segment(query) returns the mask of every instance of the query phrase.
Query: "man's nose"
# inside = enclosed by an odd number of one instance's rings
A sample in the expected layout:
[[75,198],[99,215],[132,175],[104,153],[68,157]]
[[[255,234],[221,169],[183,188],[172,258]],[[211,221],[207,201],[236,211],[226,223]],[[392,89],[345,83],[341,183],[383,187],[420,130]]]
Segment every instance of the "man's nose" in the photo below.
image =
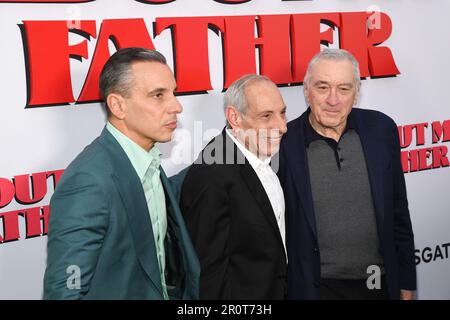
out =
[[276,128],[277,128],[280,134],[285,134],[287,131],[287,123],[285,115],[283,114],[284,115],[279,115],[277,118]]
[[183,110],[183,108],[181,104],[177,98],[178,97],[174,96],[173,99],[171,111],[177,113],[181,113]]
[[337,88],[331,88],[326,101],[329,105],[334,106],[338,104],[339,102],[339,98],[337,90]]
[[278,127],[281,134],[285,134],[287,131],[287,125],[286,118],[284,117],[281,119],[280,119]]

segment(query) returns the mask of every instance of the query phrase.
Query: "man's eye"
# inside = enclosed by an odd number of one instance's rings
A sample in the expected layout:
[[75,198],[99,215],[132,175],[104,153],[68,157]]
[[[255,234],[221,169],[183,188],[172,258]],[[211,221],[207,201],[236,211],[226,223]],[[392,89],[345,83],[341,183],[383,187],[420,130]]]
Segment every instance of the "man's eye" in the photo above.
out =
[[163,95],[162,93],[157,93],[155,96],[155,98],[160,99],[164,96]]
[[341,88],[339,88],[339,91],[343,94],[349,94],[351,92],[351,88],[345,87]]

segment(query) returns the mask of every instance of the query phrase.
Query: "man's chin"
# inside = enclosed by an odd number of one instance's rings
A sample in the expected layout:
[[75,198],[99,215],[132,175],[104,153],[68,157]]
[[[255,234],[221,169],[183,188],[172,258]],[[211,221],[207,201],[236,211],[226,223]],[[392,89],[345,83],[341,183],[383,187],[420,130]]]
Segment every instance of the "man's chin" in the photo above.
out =
[[174,133],[171,133],[173,134],[162,136],[164,137],[160,137],[157,141],[159,143],[166,143],[172,141],[174,137]]
[[340,114],[335,116],[324,117],[321,122],[321,125],[328,128],[333,128],[339,126],[339,125],[342,121],[342,117]]
[[323,128],[334,128],[339,125],[339,121],[337,119],[333,119],[327,118],[329,119],[324,119],[318,124]]
[[278,153],[279,149],[279,145],[271,147],[269,150],[259,150],[259,154],[260,158],[269,158]]
[[271,157],[278,153],[280,149],[278,145],[276,148],[272,148],[270,154],[269,158],[270,157]]

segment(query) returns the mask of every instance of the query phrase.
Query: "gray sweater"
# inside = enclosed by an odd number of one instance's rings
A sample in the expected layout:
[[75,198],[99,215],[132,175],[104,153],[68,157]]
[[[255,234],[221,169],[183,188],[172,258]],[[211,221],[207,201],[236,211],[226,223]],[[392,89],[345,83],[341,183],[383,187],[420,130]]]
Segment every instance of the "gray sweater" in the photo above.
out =
[[368,278],[367,267],[371,265],[379,265],[383,273],[383,260],[381,254],[371,190],[366,163],[359,136],[356,131],[351,129],[344,134],[339,142],[337,151],[340,159],[340,168],[337,164],[334,151],[324,140],[316,140],[311,142],[307,150],[309,169],[321,260],[321,272],[322,278],[340,279],[363,279]]

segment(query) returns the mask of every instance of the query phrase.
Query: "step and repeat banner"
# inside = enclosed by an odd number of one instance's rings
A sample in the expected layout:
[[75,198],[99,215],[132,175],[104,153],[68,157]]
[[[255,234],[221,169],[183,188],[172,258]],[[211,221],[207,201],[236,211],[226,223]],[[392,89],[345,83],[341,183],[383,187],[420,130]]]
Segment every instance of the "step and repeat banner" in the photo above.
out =
[[244,1],[194,0],[148,1],[126,0],[46,1],[0,1],[0,95],[0,299],[41,299],[49,216],[49,200],[64,170],[73,158],[100,133],[105,123],[105,114],[99,101],[98,78],[103,64],[117,48],[139,46],[157,49],[165,55],[177,78],[179,97],[184,109],[173,141],[159,146],[163,152],[163,167],[170,176],[191,163],[205,144],[224,127],[225,121],[222,109],[223,91],[237,78],[246,73],[263,73],[279,85],[287,106],[288,121],[294,119],[306,109],[302,91],[302,82],[309,59],[324,46],[349,50],[359,60],[363,79],[359,107],[381,111],[392,117],[398,124],[412,222],[414,230],[418,273],[418,299],[450,299],[450,174],[448,149],[450,145],[450,58],[450,30],[447,24],[450,2],[446,0],[403,0],[383,1],[367,0],[248,0]]

